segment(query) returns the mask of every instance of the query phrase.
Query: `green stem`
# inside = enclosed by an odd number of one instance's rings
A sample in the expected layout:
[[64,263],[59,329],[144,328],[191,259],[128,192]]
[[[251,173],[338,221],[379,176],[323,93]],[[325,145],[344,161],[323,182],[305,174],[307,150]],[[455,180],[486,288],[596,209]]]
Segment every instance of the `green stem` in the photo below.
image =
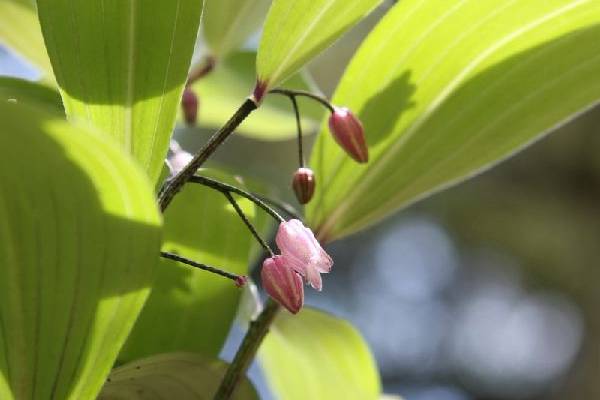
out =
[[214,400],[229,400],[232,396],[236,387],[240,381],[245,375],[261,344],[266,335],[280,308],[278,304],[269,298],[263,310],[256,320],[252,321],[241,344],[222,381],[213,399]]
[[216,132],[187,166],[165,184],[160,192],[158,201],[161,212],[164,212],[174,197],[204,163],[217,149],[234,131],[249,114],[258,107],[253,97],[249,97],[245,101],[230,119],[226,123],[223,127]]
[[192,183],[197,183],[217,190],[223,193],[235,193],[251,201],[261,208],[280,223],[286,220],[264,201],[259,197],[240,188],[203,176],[195,175],[188,180]]

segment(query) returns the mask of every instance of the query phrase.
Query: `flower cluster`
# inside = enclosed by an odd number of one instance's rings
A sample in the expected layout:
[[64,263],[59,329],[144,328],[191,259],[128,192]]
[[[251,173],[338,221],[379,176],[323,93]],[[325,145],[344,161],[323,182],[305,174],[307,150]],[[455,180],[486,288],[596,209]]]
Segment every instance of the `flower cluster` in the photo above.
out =
[[304,226],[300,220],[294,219],[280,224],[276,237],[276,242],[282,254],[268,258],[264,261],[261,273],[262,282],[265,289],[270,296],[292,313],[296,314],[301,309],[304,299],[303,278],[315,289],[320,291],[322,287],[321,273],[327,273],[331,270],[333,262],[330,256],[325,252],[316,239],[312,231]]

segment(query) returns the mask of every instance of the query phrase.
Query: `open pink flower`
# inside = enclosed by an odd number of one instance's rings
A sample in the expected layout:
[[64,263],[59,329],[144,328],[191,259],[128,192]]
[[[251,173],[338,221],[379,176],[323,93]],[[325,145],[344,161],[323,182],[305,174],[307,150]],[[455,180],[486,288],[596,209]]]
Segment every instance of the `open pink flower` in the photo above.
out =
[[302,277],[293,269],[285,264],[283,257],[278,255],[265,259],[261,272],[261,277],[263,286],[268,294],[291,313],[295,314],[300,310],[303,305],[304,299],[304,291]]
[[322,288],[322,282],[320,273],[329,273],[332,267],[333,262],[330,256],[325,252],[316,239],[312,231],[304,226],[300,220],[293,219],[286,222],[281,223],[276,236],[276,242],[280,250],[285,264],[292,268],[306,278],[313,288],[320,291]]

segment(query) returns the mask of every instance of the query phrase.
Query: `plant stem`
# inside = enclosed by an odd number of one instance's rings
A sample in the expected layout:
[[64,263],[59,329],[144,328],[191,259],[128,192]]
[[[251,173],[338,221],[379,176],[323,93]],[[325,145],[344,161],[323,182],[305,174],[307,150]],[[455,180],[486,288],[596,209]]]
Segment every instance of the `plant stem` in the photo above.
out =
[[286,220],[272,208],[257,196],[242,189],[207,177],[196,175],[194,175],[189,178],[190,183],[196,183],[213,188],[223,193],[228,192],[237,194],[248,199],[261,208],[279,222],[283,222]]
[[213,399],[214,400],[229,400],[242,377],[245,375],[248,368],[262,342],[269,330],[269,328],[280,308],[278,304],[269,298],[265,307],[256,320],[252,321],[240,346],[233,360],[229,366],[221,383]]
[[255,193],[251,194],[256,197],[265,203],[282,211],[290,217],[294,219],[302,220],[302,218],[299,214],[297,210],[291,205],[287,203],[266,197],[262,195]]
[[170,252],[160,252],[161,257],[182,263],[211,273],[219,275],[237,282],[241,277],[240,275],[234,274],[220,269],[196,262],[194,261]]
[[295,97],[297,96],[293,95],[289,97],[292,103],[295,114],[297,129],[298,153],[299,159],[299,166],[304,168],[305,162],[303,152],[303,148],[302,131],[300,115],[299,108]]
[[196,81],[202,78],[211,72],[214,68],[216,63],[216,59],[211,56],[207,56],[202,63],[191,70],[188,76],[186,87],[192,84]]
[[316,94],[307,91],[277,88],[269,91],[269,93],[280,94],[290,97],[298,96],[302,96],[310,98],[317,101],[327,108],[331,113],[335,112],[333,105],[325,98]]
[[249,221],[247,217],[237,202],[233,197],[230,192],[224,191],[223,193],[228,200],[234,208],[237,213],[243,221],[254,237],[261,245],[270,255],[272,257],[274,257],[274,253],[269,246],[259,234],[253,224]]
[[164,212],[174,197],[203,164],[217,149],[252,111],[256,109],[257,105],[253,97],[249,97],[245,101],[230,119],[226,123],[223,127],[216,132],[203,147],[190,163],[164,185],[160,192],[158,201],[161,212]]

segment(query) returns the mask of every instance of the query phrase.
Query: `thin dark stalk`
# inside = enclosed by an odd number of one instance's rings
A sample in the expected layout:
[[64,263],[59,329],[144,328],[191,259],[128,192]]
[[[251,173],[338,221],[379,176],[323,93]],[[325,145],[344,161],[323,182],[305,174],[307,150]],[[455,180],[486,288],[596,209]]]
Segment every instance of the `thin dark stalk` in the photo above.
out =
[[305,162],[303,152],[303,139],[301,123],[299,108],[297,103],[296,96],[293,95],[289,97],[292,103],[295,114],[297,129],[298,152],[299,158],[299,166],[304,168]]
[[296,209],[291,205],[287,203],[273,199],[267,197],[256,193],[252,193],[252,195],[258,198],[265,203],[282,211],[290,217],[294,219],[302,220],[302,218]]
[[237,282],[241,279],[241,276],[236,274],[225,271],[218,268],[213,267],[203,264],[194,261],[170,252],[160,252],[161,257],[182,263],[211,273],[219,275]]
[[249,97],[245,101],[225,125],[214,134],[190,163],[164,185],[159,194],[158,202],[161,212],[164,212],[174,197],[204,163],[230,135],[249,114],[258,107],[253,97]]
[[257,352],[280,308],[273,300],[269,299],[260,315],[251,323],[247,332],[233,360],[229,366],[223,379],[213,399],[214,400],[229,400],[232,396],[236,387],[241,379],[246,373],[250,364],[254,358]]
[[233,197],[230,192],[226,191],[222,192],[234,208],[237,213],[243,221],[250,231],[255,238],[268,253],[273,257],[274,253],[269,246],[259,234],[253,224],[249,221],[247,217],[237,202]]
[[335,112],[332,104],[325,98],[316,94],[307,91],[278,88],[274,89],[270,89],[269,93],[279,94],[284,95],[289,97],[300,96],[307,97],[317,101],[327,108],[331,113]]
[[192,69],[188,75],[188,77],[186,85],[191,85],[191,84],[207,75],[214,69],[216,62],[215,57],[209,56],[204,59],[203,63],[199,65]]
[[205,186],[210,187],[222,192],[226,192],[235,193],[251,201],[261,208],[279,222],[283,222],[286,220],[272,208],[255,195],[237,187],[206,177],[197,175],[192,175],[189,180],[191,182],[201,184]]

